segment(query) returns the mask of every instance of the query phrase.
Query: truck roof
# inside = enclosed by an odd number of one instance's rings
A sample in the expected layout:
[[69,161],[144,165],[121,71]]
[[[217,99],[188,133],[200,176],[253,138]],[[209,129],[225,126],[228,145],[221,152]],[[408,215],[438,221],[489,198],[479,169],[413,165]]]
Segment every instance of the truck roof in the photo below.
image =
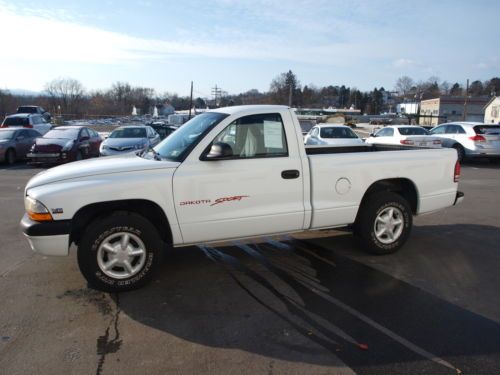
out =
[[247,114],[268,112],[279,111],[285,109],[289,109],[290,107],[283,105],[243,105],[239,106],[224,107],[220,108],[212,109],[208,112],[214,112],[223,113],[231,115],[243,113]]

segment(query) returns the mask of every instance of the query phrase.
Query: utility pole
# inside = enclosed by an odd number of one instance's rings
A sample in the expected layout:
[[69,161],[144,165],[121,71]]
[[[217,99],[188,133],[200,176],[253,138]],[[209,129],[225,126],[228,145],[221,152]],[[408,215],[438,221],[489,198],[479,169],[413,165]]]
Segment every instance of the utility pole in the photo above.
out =
[[211,92],[215,102],[215,106],[218,107],[220,103],[220,100],[219,100],[222,96],[222,89],[216,85],[215,86]]
[[463,121],[466,121],[467,113],[467,108],[469,85],[469,79],[467,79],[466,88],[464,104],[464,106]]
[[189,113],[188,118],[189,119],[191,119],[191,112],[193,105],[193,81],[191,81],[190,99]]
[[289,88],[289,96],[288,105],[291,109],[292,105],[292,86],[290,83]]

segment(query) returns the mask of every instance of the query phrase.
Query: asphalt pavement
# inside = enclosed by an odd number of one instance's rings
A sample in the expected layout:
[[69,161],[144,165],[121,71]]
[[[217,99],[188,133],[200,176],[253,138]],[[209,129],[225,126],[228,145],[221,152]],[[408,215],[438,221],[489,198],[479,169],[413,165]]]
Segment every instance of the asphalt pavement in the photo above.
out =
[[463,205],[417,218],[410,240],[401,251],[389,256],[372,256],[359,251],[349,233],[337,231],[258,239],[252,242],[237,242],[177,249],[169,253],[159,275],[152,284],[138,291],[111,295],[88,289],[78,270],[74,248],[68,258],[49,258],[33,254],[17,226],[24,210],[22,198],[24,185],[38,170],[20,165],[0,168],[0,374],[93,374],[136,373],[159,374],[305,374],[457,374],[500,374],[500,250],[500,213],[498,201],[500,189],[500,166],[480,161],[463,165],[460,189],[466,193]]

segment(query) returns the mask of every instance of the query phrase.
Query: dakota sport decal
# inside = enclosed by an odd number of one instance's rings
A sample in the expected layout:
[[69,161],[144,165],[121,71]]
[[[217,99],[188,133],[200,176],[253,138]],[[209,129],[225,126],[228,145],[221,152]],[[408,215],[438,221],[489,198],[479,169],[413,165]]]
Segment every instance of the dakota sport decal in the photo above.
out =
[[240,201],[244,198],[249,198],[249,196],[243,195],[236,195],[238,196],[223,197],[215,199],[212,204],[212,200],[208,199],[194,200],[182,201],[180,202],[180,206],[188,205],[192,205],[209,204],[212,206],[220,204],[226,202],[236,201]]

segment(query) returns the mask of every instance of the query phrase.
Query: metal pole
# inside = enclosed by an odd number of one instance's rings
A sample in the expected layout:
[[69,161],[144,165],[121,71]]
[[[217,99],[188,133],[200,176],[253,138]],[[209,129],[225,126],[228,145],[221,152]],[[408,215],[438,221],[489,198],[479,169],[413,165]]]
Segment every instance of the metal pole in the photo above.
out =
[[466,90],[465,95],[464,106],[463,121],[466,121],[467,113],[467,105],[468,97],[469,83],[469,79],[467,79]]
[[191,81],[191,86],[190,97],[190,101],[189,112],[188,119],[191,119],[191,112],[193,104],[193,81]]

